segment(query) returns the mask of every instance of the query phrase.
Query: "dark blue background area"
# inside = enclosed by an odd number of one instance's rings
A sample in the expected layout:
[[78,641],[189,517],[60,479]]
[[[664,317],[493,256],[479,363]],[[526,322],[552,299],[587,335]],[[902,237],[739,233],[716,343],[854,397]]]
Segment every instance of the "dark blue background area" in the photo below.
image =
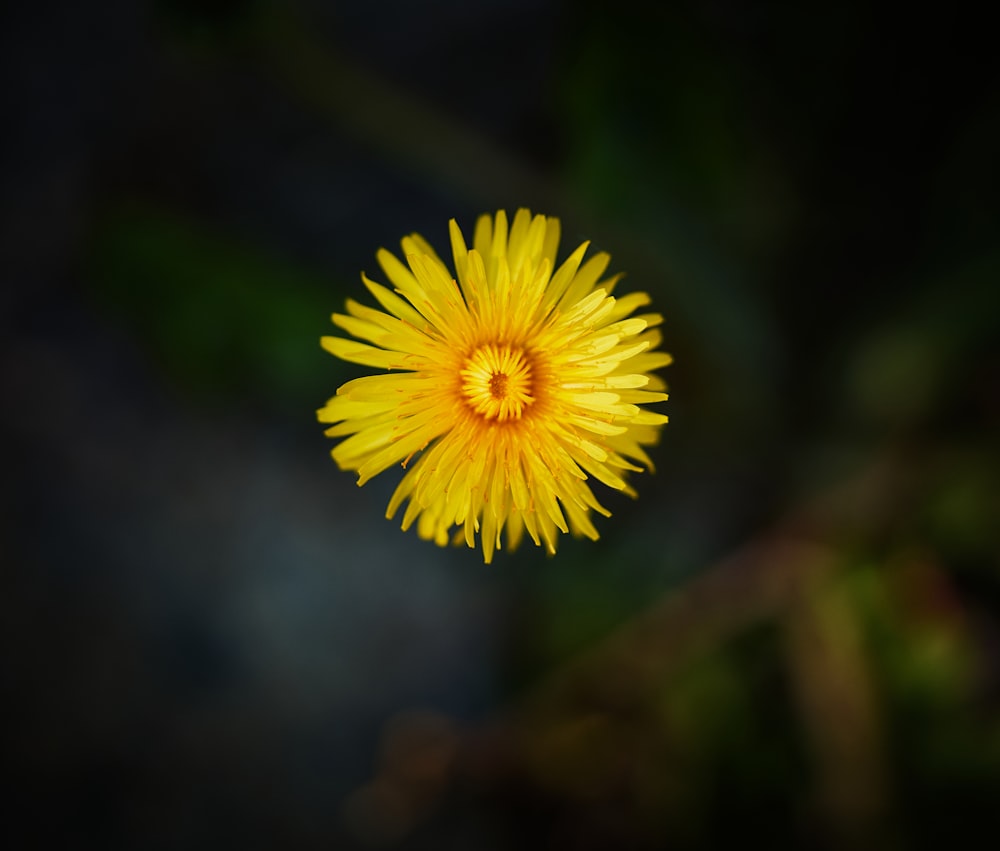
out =
[[[4,473],[0,477],[5,764],[11,781],[7,834],[18,848],[709,848],[757,837],[767,847],[937,847],[991,826],[1000,779],[1000,399],[999,76],[991,30],[958,6],[901,14],[855,2],[822,9],[773,3],[340,3],[245,0],[73,3],[13,3],[0,17],[2,83],[0,355]],[[528,547],[484,567],[477,551],[437,548],[383,518],[398,475],[389,471],[361,489],[334,465],[314,411],[358,370],[324,355],[317,342],[346,297],[366,298],[357,272],[377,273],[374,252],[417,230],[445,255],[450,217],[470,234],[477,214],[522,206],[562,219],[563,256],[587,238],[664,314],[671,418],[636,501],[605,492],[600,542],[564,540],[555,559]]]

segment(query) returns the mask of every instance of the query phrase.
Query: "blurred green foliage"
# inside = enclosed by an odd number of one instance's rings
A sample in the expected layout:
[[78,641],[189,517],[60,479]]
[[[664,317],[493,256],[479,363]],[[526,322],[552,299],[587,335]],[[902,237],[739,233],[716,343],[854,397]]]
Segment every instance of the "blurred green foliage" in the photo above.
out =
[[194,393],[203,401],[242,400],[279,408],[300,404],[324,382],[338,379],[319,352],[318,338],[327,331],[327,315],[341,298],[334,286],[289,261],[188,219],[154,209],[131,209],[118,211],[104,220],[92,246],[92,281],[99,300],[124,324],[177,388]]

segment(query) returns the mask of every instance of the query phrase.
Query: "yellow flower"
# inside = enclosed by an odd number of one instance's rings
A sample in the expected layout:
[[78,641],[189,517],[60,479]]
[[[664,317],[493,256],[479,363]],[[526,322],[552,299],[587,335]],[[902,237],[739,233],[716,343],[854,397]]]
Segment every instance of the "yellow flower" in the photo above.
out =
[[347,315],[333,314],[333,323],[364,343],[339,337],[322,337],[323,348],[343,360],[390,371],[346,382],[317,414],[329,437],[348,436],[331,451],[341,469],[357,471],[359,486],[399,462],[407,470],[389,503],[386,517],[391,519],[405,501],[402,529],[416,522],[418,535],[444,546],[453,538],[474,547],[477,531],[488,564],[504,532],[512,550],[526,534],[554,554],[558,530],[598,539],[590,511],[609,516],[588,485],[590,478],[634,496],[625,475],[653,464],[642,447],[656,442],[667,417],[639,406],[667,400],[664,383],[650,372],[671,363],[670,355],[657,351],[659,314],[630,315],[650,301],[644,292],[612,298],[611,293],[620,275],[601,280],[611,256],[601,252],[582,262],[589,243],[581,244],[556,270],[555,263],[560,234],[559,221],[519,209],[509,227],[505,211],[477,220],[471,251],[454,219],[449,224],[456,278],[424,239],[415,233],[401,241],[406,264],[382,248],[376,258],[395,291],[361,276],[382,311],[347,300]]

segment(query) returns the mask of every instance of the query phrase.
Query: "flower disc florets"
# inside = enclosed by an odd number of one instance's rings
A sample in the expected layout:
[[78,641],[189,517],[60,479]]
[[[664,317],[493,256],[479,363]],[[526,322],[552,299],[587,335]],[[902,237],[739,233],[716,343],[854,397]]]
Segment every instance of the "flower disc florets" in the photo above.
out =
[[333,323],[364,343],[338,337],[323,337],[323,347],[339,358],[388,371],[346,382],[317,414],[330,437],[346,437],[331,452],[340,467],[359,472],[359,485],[397,463],[407,469],[387,508],[390,519],[405,501],[403,529],[416,523],[418,534],[441,545],[464,539],[471,548],[480,534],[485,561],[489,562],[504,533],[511,549],[527,534],[554,553],[558,531],[598,538],[590,511],[607,515],[588,485],[589,478],[634,495],[624,477],[653,465],[642,447],[655,443],[667,418],[640,406],[666,400],[665,384],[651,372],[670,363],[670,355],[660,351],[659,314],[631,315],[650,300],[643,292],[616,298],[610,295],[619,277],[601,280],[611,257],[602,252],[585,261],[586,242],[555,268],[560,222],[520,209],[509,226],[504,211],[478,219],[471,251],[454,221],[450,225],[455,276],[422,238],[415,234],[401,240],[406,265],[384,249],[376,256],[394,291],[361,276],[382,311],[348,300],[346,314],[334,314]]
[[531,360],[521,348],[487,343],[472,353],[460,374],[463,380],[462,391],[467,402],[474,411],[485,419],[502,422],[511,419],[519,419],[534,401]]

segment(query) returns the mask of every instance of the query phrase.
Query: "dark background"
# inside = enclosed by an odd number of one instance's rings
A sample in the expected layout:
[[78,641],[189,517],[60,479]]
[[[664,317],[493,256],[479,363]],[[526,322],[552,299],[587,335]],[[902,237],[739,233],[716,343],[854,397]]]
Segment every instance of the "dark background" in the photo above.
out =
[[[4,451],[0,532],[6,836],[18,847],[415,849],[807,847],[938,848],[995,828],[1000,781],[1000,245],[997,216],[1000,86],[992,31],[957,4],[898,12],[858,2],[821,6],[769,3],[335,2],[250,0],[72,3],[9,3],[0,28],[3,89],[0,359]],[[449,217],[470,233],[477,214],[521,205],[562,218],[565,252],[589,237],[665,315],[672,417],[635,502],[610,493],[598,543],[565,539],[554,559],[529,547],[484,567],[479,552],[437,549],[382,519],[394,472],[360,489],[332,463],[314,412],[354,370],[322,353],[317,342],[381,247],[416,229],[445,252]]]

